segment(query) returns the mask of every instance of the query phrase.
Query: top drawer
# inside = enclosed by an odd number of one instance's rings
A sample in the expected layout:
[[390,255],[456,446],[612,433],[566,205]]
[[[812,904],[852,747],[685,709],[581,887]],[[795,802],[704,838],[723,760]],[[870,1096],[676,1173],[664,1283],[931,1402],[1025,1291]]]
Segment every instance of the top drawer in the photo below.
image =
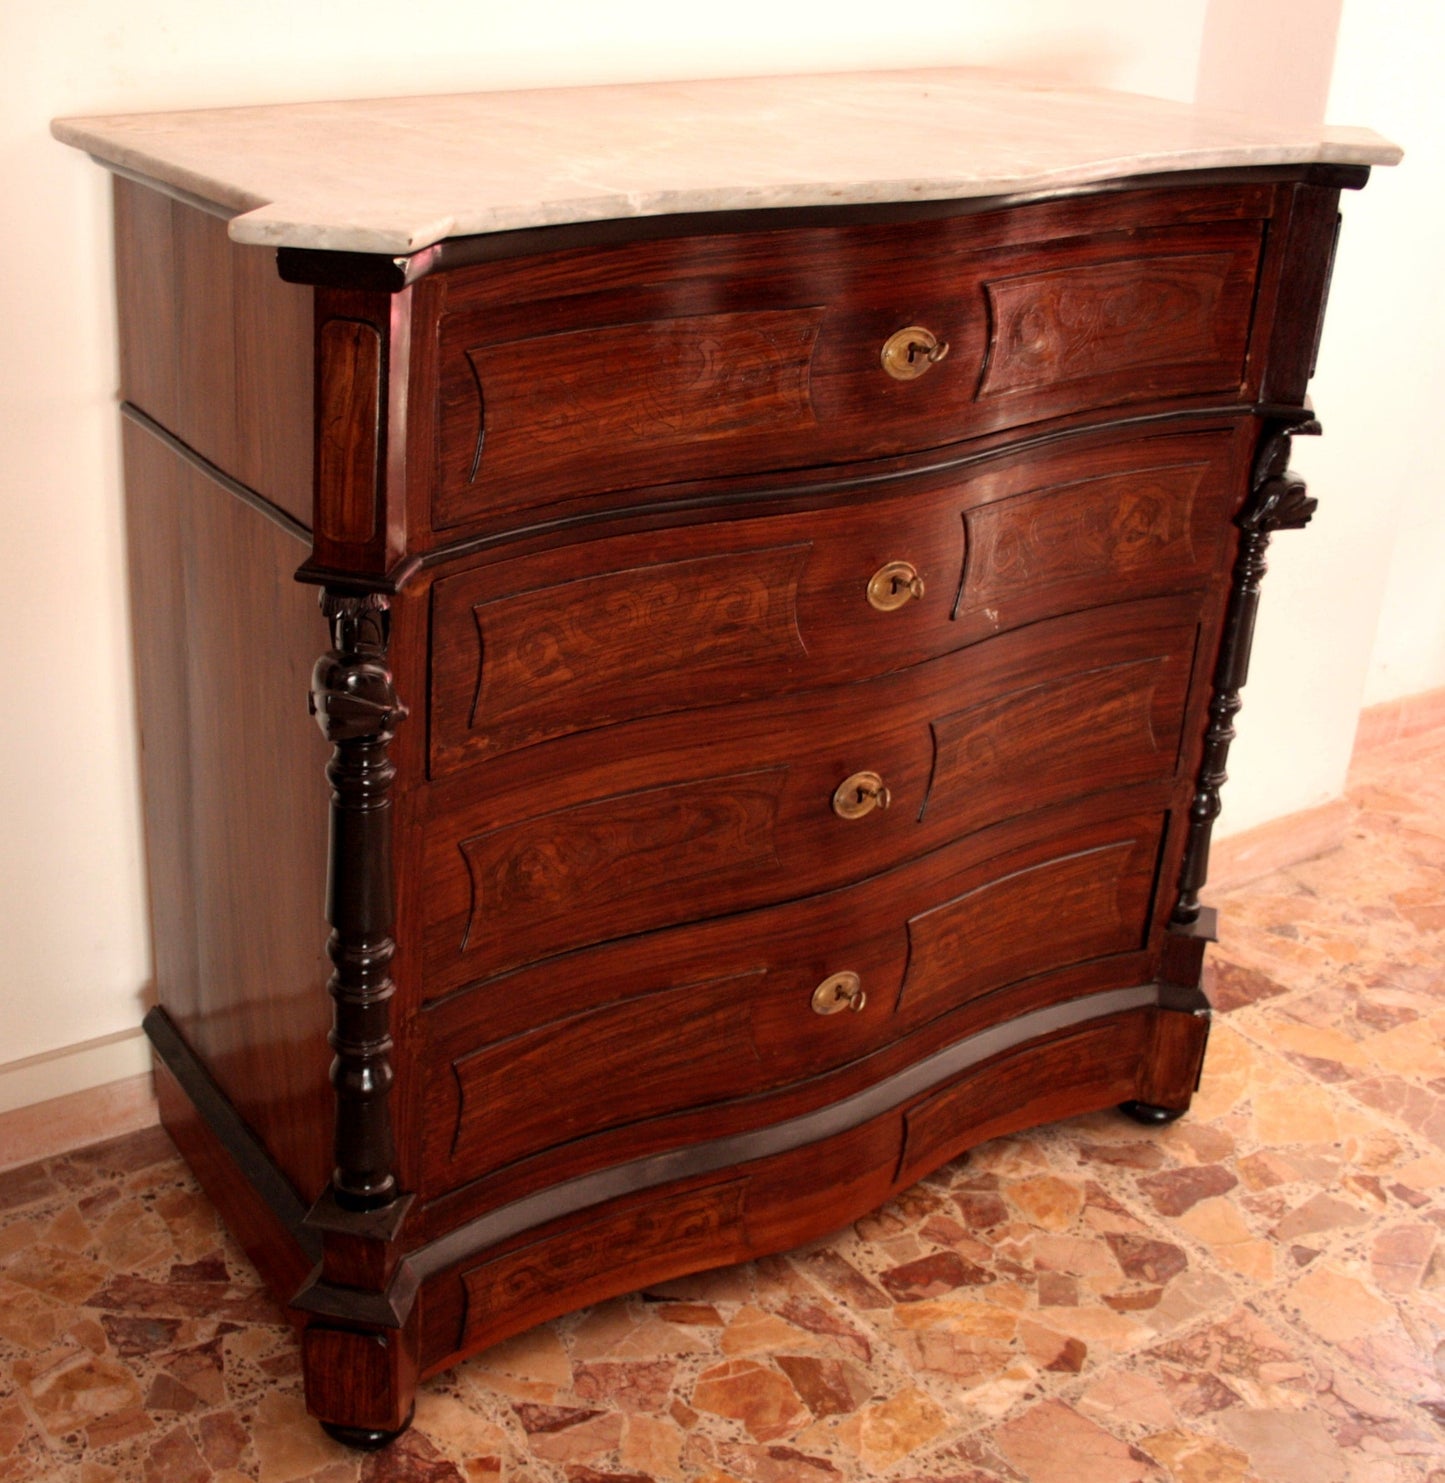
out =
[[[440,327],[440,447],[432,515],[437,529],[479,523],[524,511],[557,510],[585,495],[588,507],[621,503],[624,492],[641,486],[902,454],[1041,419],[1147,399],[1241,394],[1267,191],[1254,187],[1224,191],[1158,191],[897,225],[700,237],[558,253],[461,270],[449,277]],[[890,373],[883,355],[891,337],[903,334]]]

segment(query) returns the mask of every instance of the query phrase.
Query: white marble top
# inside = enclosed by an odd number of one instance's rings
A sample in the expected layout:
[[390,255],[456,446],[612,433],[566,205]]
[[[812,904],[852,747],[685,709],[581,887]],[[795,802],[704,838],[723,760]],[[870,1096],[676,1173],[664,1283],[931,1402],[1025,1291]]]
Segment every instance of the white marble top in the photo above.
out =
[[955,69],[604,86],[63,119],[51,125],[56,137],[114,165],[234,212],[229,235],[238,242],[397,254],[414,251],[446,237],[575,222],[699,211],[958,198],[1052,189],[1124,176],[1183,170],[1299,163],[1394,164],[1402,151],[1369,130],[1291,128],[1143,96],[1057,87],[978,70]]

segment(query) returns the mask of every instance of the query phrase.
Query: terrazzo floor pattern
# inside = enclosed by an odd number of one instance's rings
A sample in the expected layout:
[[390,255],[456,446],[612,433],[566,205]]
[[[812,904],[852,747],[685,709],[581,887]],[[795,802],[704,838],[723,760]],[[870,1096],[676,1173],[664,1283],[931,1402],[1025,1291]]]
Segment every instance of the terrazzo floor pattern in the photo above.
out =
[[983,1146],[873,1216],[802,1250],[606,1303],[524,1334],[422,1388],[415,1427],[391,1450],[362,1458],[330,1442],[303,1416],[295,1341],[163,1136],[154,1130],[0,1176],[0,1480],[270,1483],[664,1483],[853,1483],[1019,1483],[1383,1483],[1445,1476],[1445,734],[1382,747],[1351,783],[1357,815],[1345,849],[1222,898],[1224,933],[1211,973],[1217,1015],[1202,1090],[1188,1119],[1156,1132],[1107,1113]]

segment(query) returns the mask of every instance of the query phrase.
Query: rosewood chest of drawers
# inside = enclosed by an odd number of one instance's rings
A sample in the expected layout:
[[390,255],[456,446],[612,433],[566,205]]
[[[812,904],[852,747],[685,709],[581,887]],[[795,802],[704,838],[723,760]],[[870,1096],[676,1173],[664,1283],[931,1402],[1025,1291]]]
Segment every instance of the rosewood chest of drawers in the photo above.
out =
[[1307,522],[1313,505],[1286,466],[1290,435],[1315,430],[1305,398],[1337,223],[1337,196],[1390,151],[1372,144],[1178,157],[1173,170],[1121,179],[1114,154],[1053,184],[874,188],[861,205],[782,196],[756,209],[701,211],[684,195],[630,220],[601,206],[413,243],[272,221],[238,231],[262,192],[208,186],[198,169],[104,121],[58,128],[118,168],[115,199],[130,539],[159,1006],[148,1016],[166,1124],[303,1332],[308,1405],[339,1436],[378,1442],[405,1426],[417,1378],[553,1314],[683,1272],[784,1248],[857,1216],[969,1146],[995,1134],[1113,1104],[1162,1122],[1186,1109],[1201,1068],[1209,1013],[1199,974],[1212,917],[1198,902],[1270,534]]

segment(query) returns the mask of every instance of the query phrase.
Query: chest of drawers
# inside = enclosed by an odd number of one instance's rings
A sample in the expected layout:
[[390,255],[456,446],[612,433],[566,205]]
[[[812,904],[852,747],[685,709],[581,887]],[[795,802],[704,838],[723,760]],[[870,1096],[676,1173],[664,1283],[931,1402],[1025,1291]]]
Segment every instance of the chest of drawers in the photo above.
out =
[[58,127],[114,166],[127,482],[159,1006],[148,1016],[167,1126],[303,1331],[308,1404],[339,1436],[378,1441],[405,1426],[417,1378],[550,1315],[669,1276],[791,1246],[859,1215],[973,1143],[1002,1132],[1112,1104],[1163,1121],[1187,1108],[1204,1052],[1209,1010],[1198,981],[1211,915],[1198,904],[1269,534],[1308,521],[1312,503],[1286,468],[1290,434],[1315,430],[1305,400],[1342,189],[1391,153],[1377,142],[1207,156],[1181,151],[1175,172],[1118,179],[1117,158],[1028,189],[874,188],[861,205],[785,199],[767,209],[696,211],[680,201],[628,222],[597,208],[412,244],[229,216],[261,192],[206,186],[173,125],[111,120]]

